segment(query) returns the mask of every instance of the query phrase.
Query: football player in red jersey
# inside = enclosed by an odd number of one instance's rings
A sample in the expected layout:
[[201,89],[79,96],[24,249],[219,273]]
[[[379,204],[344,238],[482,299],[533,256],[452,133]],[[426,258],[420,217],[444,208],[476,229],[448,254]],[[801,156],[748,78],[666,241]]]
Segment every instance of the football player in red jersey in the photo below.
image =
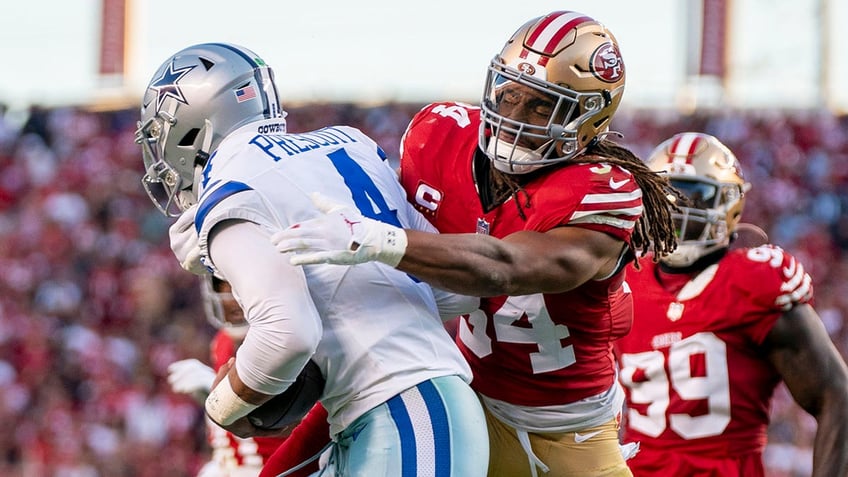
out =
[[[201,292],[207,319],[218,331],[212,340],[210,348],[212,368],[195,359],[188,359],[174,362],[169,367],[168,381],[175,392],[191,395],[202,405],[211,389],[215,376],[215,371],[225,364],[232,357],[244,338],[248,326],[242,310],[232,295],[229,283],[211,275],[201,276]],[[256,477],[272,453],[285,441],[285,437],[256,437],[240,438],[207,420],[207,430],[209,442],[212,452],[212,458],[199,472],[198,477]],[[316,465],[310,470],[318,470]]]
[[814,295],[810,276],[793,256],[775,245],[730,249],[730,245],[739,224],[748,185],[733,153],[714,137],[698,133],[680,133],[659,145],[648,160],[651,169],[667,172],[672,184],[688,198],[675,218],[679,228],[679,247],[656,263],[643,258],[641,270],[628,269],[627,280],[633,290],[634,322],[631,333],[617,342],[621,367],[620,378],[627,391],[625,441],[640,442],[641,451],[628,462],[635,476],[689,476],[756,477],[764,475],[762,456],[766,441],[771,396],[782,379],[798,404],[818,420],[813,475],[817,477],[848,476],[848,371],[811,304]]
[[441,231],[441,235],[386,229],[351,210],[324,204],[326,214],[273,237],[281,252],[296,251],[292,264],[323,263],[351,264],[371,260],[383,261],[433,285],[461,293],[483,296],[480,309],[460,320],[456,341],[474,371],[473,385],[485,406],[491,445],[489,475],[498,477],[547,476],[630,476],[619,445],[618,424],[624,397],[617,380],[613,341],[629,332],[632,315],[631,297],[624,279],[624,266],[641,250],[652,248],[659,256],[673,249],[675,241],[667,197],[668,183],[627,150],[607,139],[608,127],[624,92],[625,72],[615,37],[600,23],[577,12],[559,11],[528,21],[516,31],[490,64],[481,108],[458,103],[438,103],[427,106],[412,119],[402,142],[400,178],[411,202]]

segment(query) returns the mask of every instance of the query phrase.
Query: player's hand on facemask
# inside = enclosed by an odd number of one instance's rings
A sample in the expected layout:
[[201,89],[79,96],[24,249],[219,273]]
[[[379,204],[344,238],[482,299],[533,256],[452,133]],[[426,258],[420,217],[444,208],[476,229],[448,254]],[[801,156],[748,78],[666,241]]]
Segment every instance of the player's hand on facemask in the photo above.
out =
[[168,375],[167,380],[173,392],[181,394],[188,394],[200,401],[204,401],[212,387],[216,374],[212,368],[195,359],[185,359],[170,364],[168,368]]
[[323,263],[349,265],[373,261],[379,261],[394,267],[400,262],[405,252],[407,244],[406,232],[402,229],[379,221],[364,217],[360,212],[346,205],[336,203],[321,194],[316,193],[311,196],[313,202],[321,213],[318,217],[305,221],[273,235],[270,239],[279,252],[296,252],[289,261],[294,265],[299,265]]
[[174,224],[169,228],[170,245],[172,250],[179,262],[182,268],[196,275],[205,275],[210,273],[209,269],[201,262],[201,251],[199,245],[199,238],[194,226],[194,222],[197,209],[197,205],[194,205],[182,213]]

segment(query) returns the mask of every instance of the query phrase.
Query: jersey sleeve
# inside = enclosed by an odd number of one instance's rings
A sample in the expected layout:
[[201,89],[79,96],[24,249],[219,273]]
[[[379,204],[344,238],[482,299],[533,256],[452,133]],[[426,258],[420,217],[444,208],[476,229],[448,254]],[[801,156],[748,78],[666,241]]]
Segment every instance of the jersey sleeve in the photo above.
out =
[[402,156],[406,153],[414,153],[426,146],[432,150],[431,141],[448,140],[449,138],[431,134],[435,131],[442,131],[451,126],[460,129],[475,127],[476,123],[473,119],[479,112],[479,108],[467,104],[455,102],[438,102],[427,105],[414,115],[402,137],[400,151]]
[[421,175],[415,171],[417,164],[430,164],[434,162],[441,164],[449,162],[443,157],[432,152],[448,150],[455,154],[461,155],[460,146],[464,151],[465,143],[460,144],[456,141],[464,141],[468,134],[459,132],[469,128],[475,129],[479,123],[479,108],[462,103],[452,102],[441,102],[430,104],[421,109],[412,119],[403,135],[400,148],[401,158],[401,181],[406,188],[410,177],[417,177]]
[[215,225],[229,219],[237,219],[256,223],[268,232],[273,234],[275,221],[273,212],[269,210],[262,196],[245,183],[234,181],[230,181],[223,184],[201,199],[195,219],[195,225],[199,239],[198,243],[205,263],[214,272],[218,271],[210,258],[209,247],[209,235]]
[[539,193],[535,200],[537,207],[542,213],[533,213],[528,223],[528,228],[540,231],[546,231],[559,226],[577,226],[606,233],[628,243],[636,223],[643,213],[642,192],[632,175],[621,167],[604,164],[582,164],[561,169],[561,174],[551,176],[558,184],[552,184],[539,188]]
[[746,323],[728,323],[727,326],[743,327],[753,342],[760,344],[768,334],[779,316],[796,305],[813,302],[812,280],[803,267],[793,256],[779,247],[772,245],[766,245],[755,248],[734,250],[722,263],[728,263],[732,267],[729,271],[731,291],[726,295],[736,303],[719,304],[715,306],[744,306],[748,311],[736,315],[746,317]]
[[745,250],[745,257],[751,264],[751,275],[746,282],[752,284],[751,295],[752,301],[765,309],[784,312],[799,304],[812,303],[814,292],[811,278],[803,266],[795,257],[778,246],[772,245],[765,245]]

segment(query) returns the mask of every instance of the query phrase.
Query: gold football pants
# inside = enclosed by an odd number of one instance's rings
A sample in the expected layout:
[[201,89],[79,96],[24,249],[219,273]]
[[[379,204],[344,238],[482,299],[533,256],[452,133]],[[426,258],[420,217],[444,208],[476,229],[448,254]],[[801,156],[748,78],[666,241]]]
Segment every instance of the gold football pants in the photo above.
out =
[[532,467],[531,458],[523,447],[516,429],[502,422],[489,412],[484,406],[490,442],[490,460],[488,477],[633,477],[622,455],[619,445],[619,426],[615,419],[604,424],[576,432],[552,433],[528,433],[530,445],[534,454],[551,470],[544,474],[540,468],[534,473]]

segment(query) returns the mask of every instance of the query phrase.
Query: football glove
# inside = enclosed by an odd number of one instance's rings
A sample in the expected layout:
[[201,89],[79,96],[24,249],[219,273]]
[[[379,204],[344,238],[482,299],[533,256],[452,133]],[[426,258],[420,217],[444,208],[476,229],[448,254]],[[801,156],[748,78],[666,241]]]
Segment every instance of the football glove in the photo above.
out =
[[170,364],[168,368],[168,375],[167,380],[173,392],[177,393],[190,395],[200,402],[204,401],[211,390],[216,374],[212,368],[202,363],[196,359],[185,359]]
[[402,229],[364,216],[358,211],[346,205],[336,203],[316,192],[310,196],[314,204],[322,214],[316,218],[308,220],[276,233],[270,239],[280,253],[295,252],[289,261],[294,265],[300,265],[324,263],[346,265],[350,265],[373,261],[377,261],[396,267],[404,255],[407,245],[406,232]]
[[197,205],[194,205],[182,213],[174,224],[169,228],[170,245],[173,252],[180,264],[182,268],[196,275],[205,275],[211,272],[202,262],[201,251],[199,245],[199,238],[194,226],[194,222],[197,209]]

